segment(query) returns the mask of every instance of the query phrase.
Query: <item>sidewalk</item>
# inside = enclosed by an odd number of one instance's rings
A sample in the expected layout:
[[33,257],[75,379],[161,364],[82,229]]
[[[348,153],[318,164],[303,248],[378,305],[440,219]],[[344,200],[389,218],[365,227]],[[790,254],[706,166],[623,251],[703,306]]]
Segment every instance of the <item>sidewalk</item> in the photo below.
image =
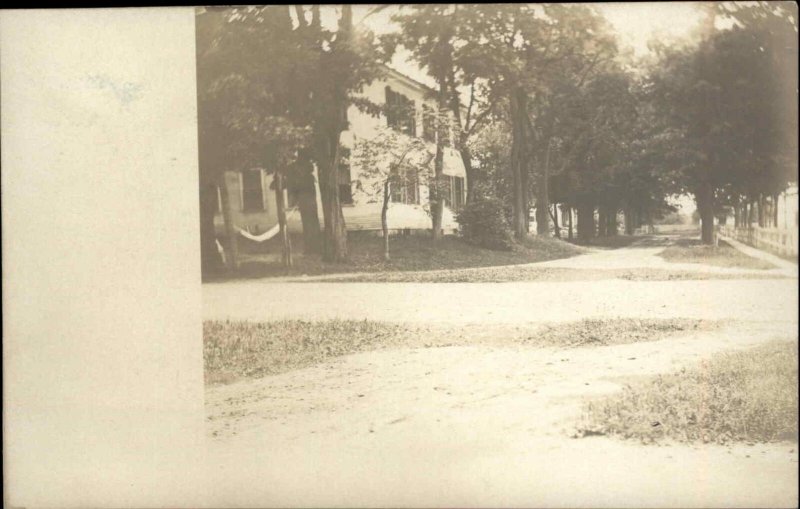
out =
[[787,273],[787,275],[798,276],[798,265],[794,263],[762,250],[749,246],[738,241],[720,234],[719,238],[744,254],[754,258],[762,260],[775,265]]

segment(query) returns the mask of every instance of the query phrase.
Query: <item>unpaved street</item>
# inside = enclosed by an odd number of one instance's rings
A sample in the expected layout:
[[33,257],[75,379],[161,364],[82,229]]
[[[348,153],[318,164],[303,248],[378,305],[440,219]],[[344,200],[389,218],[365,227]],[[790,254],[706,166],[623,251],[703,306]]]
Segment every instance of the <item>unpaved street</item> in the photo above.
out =
[[[646,282],[608,280],[573,283],[434,284],[274,283],[255,282],[205,286],[206,317],[264,320],[289,317],[320,318],[339,317],[421,322],[502,324],[577,320],[590,317],[679,317],[738,320],[723,330],[687,333],[659,341],[612,346],[565,349],[487,346],[392,349],[347,356],[305,369],[207,389],[209,456],[213,471],[215,501],[220,505],[281,506],[295,505],[356,506],[420,505],[453,506],[732,506],[797,506],[797,444],[745,445],[647,446],[606,437],[571,438],[585,400],[619,390],[630,377],[673,371],[723,351],[748,347],[774,339],[797,339],[797,279]],[[631,248],[596,254],[621,263],[610,254],[617,252],[631,264],[653,252]],[[580,256],[575,264],[597,263]],[[235,302],[227,295],[235,288]]]

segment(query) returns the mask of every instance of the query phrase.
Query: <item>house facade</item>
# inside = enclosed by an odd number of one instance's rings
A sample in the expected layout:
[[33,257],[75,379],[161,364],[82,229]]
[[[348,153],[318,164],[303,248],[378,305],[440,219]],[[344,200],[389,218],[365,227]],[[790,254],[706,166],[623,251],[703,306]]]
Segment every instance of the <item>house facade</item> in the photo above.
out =
[[[428,143],[431,150],[435,150],[436,134],[432,115],[436,104],[430,97],[431,90],[423,84],[385,66],[383,76],[364,87],[361,95],[375,104],[389,104],[388,113],[376,117],[351,106],[348,112],[349,129],[341,134],[341,144],[346,157],[359,139],[371,139],[383,127],[388,127],[408,136],[420,137]],[[277,225],[277,211],[275,193],[271,188],[272,176],[262,168],[237,172],[227,171],[225,175],[234,225],[243,231],[243,235],[265,239],[275,232]],[[340,197],[348,231],[379,231],[381,227],[381,204],[364,190],[370,188],[369,183],[364,181],[361,169],[348,162],[340,165],[339,175]],[[412,178],[402,184],[395,185],[391,191],[388,222],[392,231],[431,230],[431,219],[428,212],[428,187]],[[466,196],[466,172],[459,153],[452,144],[458,135],[450,129],[445,140],[444,168],[447,184],[442,225],[446,234],[458,231],[454,213],[464,204]],[[288,230],[295,232],[303,231],[295,196],[286,192]],[[214,221],[218,235],[222,235],[224,224],[222,213],[222,197],[218,188],[217,210]],[[317,178],[317,190],[318,212],[323,213]]]

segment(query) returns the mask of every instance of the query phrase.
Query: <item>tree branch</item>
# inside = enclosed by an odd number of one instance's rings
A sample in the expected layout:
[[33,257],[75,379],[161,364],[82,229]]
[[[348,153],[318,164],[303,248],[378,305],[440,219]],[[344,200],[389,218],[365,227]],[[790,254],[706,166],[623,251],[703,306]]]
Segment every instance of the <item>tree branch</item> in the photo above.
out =
[[294,5],[295,13],[298,19],[299,28],[304,29],[308,27],[307,21],[305,17],[305,12],[302,6],[298,4]]

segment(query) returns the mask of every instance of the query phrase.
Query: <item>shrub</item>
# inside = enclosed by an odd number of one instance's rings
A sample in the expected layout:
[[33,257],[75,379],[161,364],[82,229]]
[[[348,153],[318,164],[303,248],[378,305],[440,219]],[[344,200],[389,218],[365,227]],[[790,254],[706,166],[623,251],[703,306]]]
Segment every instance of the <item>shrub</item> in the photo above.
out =
[[456,218],[460,226],[465,240],[473,244],[490,249],[507,251],[512,249],[514,245],[512,233],[505,215],[503,203],[498,198],[482,196],[475,196],[461,209]]

